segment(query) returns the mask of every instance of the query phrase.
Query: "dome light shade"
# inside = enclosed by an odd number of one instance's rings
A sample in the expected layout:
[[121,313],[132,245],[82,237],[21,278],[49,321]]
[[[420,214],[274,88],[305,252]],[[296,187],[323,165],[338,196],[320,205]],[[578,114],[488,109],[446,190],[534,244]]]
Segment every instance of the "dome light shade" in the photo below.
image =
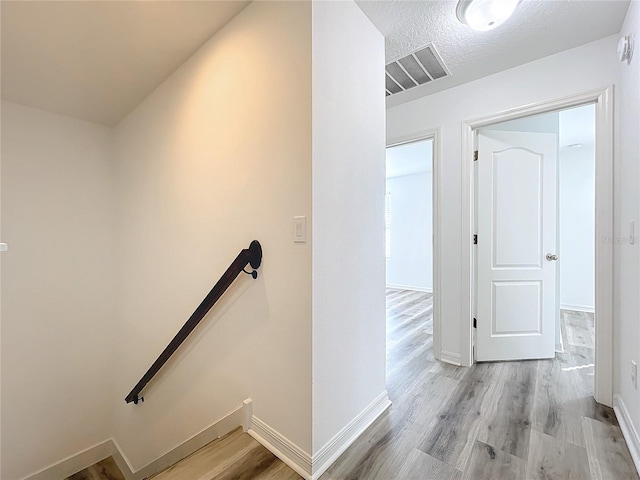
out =
[[456,10],[457,17],[461,22],[466,24],[473,29],[479,31],[486,31],[497,27],[506,21],[512,14],[520,0],[459,0]]

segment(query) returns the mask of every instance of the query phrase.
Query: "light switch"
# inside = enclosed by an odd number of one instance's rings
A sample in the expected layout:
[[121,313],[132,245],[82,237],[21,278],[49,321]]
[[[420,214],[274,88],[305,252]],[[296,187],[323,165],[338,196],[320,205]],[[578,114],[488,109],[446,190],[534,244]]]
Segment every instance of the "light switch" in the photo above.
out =
[[631,220],[630,222],[629,231],[629,243],[632,245],[636,244],[635,243],[635,221]]
[[3,252],[8,251],[8,245],[5,243],[0,243],[0,252]]
[[294,219],[294,243],[306,243],[307,239],[307,220],[306,216],[295,216]]

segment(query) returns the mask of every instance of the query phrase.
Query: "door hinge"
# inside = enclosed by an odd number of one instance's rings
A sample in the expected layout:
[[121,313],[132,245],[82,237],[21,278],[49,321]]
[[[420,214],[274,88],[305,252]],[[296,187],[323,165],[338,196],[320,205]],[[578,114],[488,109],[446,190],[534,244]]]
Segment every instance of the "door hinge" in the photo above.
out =
[[477,328],[477,319],[475,318],[473,318],[473,328]]
[[475,234],[473,236],[473,243],[475,246],[478,242],[478,236],[479,235]]
[[478,151],[476,151],[478,150],[474,151],[473,160],[476,161],[478,160]]

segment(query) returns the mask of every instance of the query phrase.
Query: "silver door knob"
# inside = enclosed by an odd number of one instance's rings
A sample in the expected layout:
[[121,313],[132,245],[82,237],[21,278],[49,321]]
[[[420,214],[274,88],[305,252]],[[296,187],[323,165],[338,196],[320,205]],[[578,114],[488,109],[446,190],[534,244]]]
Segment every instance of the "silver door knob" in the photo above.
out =
[[546,256],[546,260],[549,261],[554,261],[558,260],[558,256],[554,254],[548,253]]

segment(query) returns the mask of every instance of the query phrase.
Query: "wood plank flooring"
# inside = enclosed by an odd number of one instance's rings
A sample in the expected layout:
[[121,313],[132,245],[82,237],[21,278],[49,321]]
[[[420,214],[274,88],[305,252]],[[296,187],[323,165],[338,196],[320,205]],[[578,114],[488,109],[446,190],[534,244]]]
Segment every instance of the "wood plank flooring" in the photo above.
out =
[[112,457],[109,457],[101,461],[68,477],[63,480],[125,480],[125,478]]
[[[436,361],[433,357],[432,298],[430,294],[398,290],[387,290],[387,387],[393,404],[335,463],[320,480],[499,480],[638,480],[631,457],[612,410],[593,401],[594,345],[593,315],[568,311],[561,312],[564,351],[553,360],[477,364],[470,368],[457,367]],[[298,480],[302,478],[249,436],[239,429],[204,447],[185,459],[151,478],[155,480]],[[70,476],[69,480],[121,480],[117,477],[95,476],[99,469]]]
[[593,315],[567,311],[561,312],[564,352],[550,360],[477,364],[470,368],[456,367],[436,361],[433,356],[432,301],[430,294],[398,290],[387,290],[387,386],[393,405],[337,461],[320,479],[325,480],[375,479],[384,480],[436,479],[449,480],[515,479],[534,480],[576,479],[637,480],[638,476],[612,409],[598,404],[593,399]]
[[149,478],[155,480],[298,480],[302,478],[295,472],[254,439],[239,428],[225,436],[207,445],[174,465]]

